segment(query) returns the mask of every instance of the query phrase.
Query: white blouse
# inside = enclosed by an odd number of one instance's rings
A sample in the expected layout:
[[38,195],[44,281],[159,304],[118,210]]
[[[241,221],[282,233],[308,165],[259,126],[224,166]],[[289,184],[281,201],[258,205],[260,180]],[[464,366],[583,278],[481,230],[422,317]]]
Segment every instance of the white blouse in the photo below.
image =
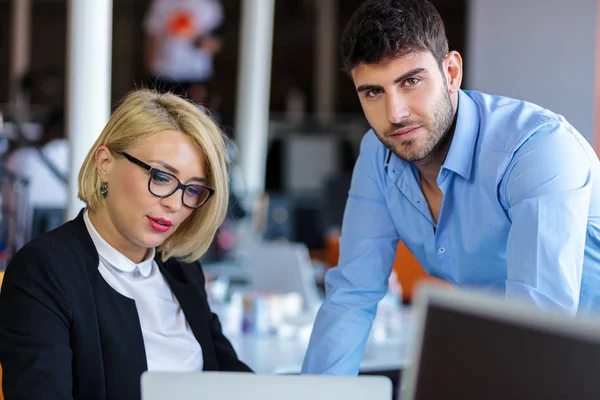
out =
[[194,336],[179,304],[154,260],[155,253],[154,248],[148,257],[139,264],[134,263],[110,245],[98,234],[90,220],[86,209],[84,216],[85,224],[99,254],[99,272],[110,286],[120,294],[135,301],[142,331],[148,367],[149,371],[196,372],[202,371],[203,366],[203,358],[201,346]]

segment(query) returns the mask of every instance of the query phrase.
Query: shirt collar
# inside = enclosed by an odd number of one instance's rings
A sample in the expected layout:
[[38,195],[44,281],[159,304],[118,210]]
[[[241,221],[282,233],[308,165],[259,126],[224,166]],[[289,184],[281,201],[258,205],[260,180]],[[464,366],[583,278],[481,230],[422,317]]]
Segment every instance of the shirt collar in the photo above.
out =
[[132,272],[137,268],[142,276],[148,277],[152,271],[153,264],[155,253],[155,249],[152,249],[148,257],[139,263],[135,263],[121,253],[104,240],[96,230],[90,220],[88,214],[88,210],[86,209],[83,216],[86,227],[97,250],[100,258],[118,270],[125,272]]
[[468,180],[470,179],[476,142],[479,129],[479,113],[476,103],[464,91],[459,90],[458,110],[456,124],[452,141],[444,162],[442,168],[453,171]]

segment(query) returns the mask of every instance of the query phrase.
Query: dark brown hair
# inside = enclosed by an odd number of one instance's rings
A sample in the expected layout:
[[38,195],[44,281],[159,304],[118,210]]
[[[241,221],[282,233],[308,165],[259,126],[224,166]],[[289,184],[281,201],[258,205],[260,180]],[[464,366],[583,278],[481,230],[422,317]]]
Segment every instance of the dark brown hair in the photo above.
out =
[[366,0],[353,14],[344,31],[341,43],[341,50],[343,69],[348,73],[360,63],[373,64],[378,62],[385,58],[392,58],[402,56],[417,51],[430,51],[440,66],[449,50],[444,25],[440,15],[433,5],[428,0]]

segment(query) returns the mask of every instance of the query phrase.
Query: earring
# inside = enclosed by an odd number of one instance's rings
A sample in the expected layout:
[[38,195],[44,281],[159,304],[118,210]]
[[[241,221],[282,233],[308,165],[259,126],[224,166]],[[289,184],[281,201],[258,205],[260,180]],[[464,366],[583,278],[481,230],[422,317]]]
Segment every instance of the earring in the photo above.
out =
[[106,198],[108,194],[108,189],[105,183],[102,183],[99,188],[99,191],[103,198]]

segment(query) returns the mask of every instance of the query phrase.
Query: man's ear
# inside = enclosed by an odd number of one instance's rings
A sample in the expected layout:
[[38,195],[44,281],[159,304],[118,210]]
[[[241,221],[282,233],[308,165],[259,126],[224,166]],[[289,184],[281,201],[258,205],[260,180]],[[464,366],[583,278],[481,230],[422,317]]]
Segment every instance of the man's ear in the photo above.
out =
[[457,51],[452,51],[445,56],[443,63],[443,72],[447,83],[448,89],[450,93],[456,93],[460,89],[462,81],[462,74],[463,64],[461,55]]

